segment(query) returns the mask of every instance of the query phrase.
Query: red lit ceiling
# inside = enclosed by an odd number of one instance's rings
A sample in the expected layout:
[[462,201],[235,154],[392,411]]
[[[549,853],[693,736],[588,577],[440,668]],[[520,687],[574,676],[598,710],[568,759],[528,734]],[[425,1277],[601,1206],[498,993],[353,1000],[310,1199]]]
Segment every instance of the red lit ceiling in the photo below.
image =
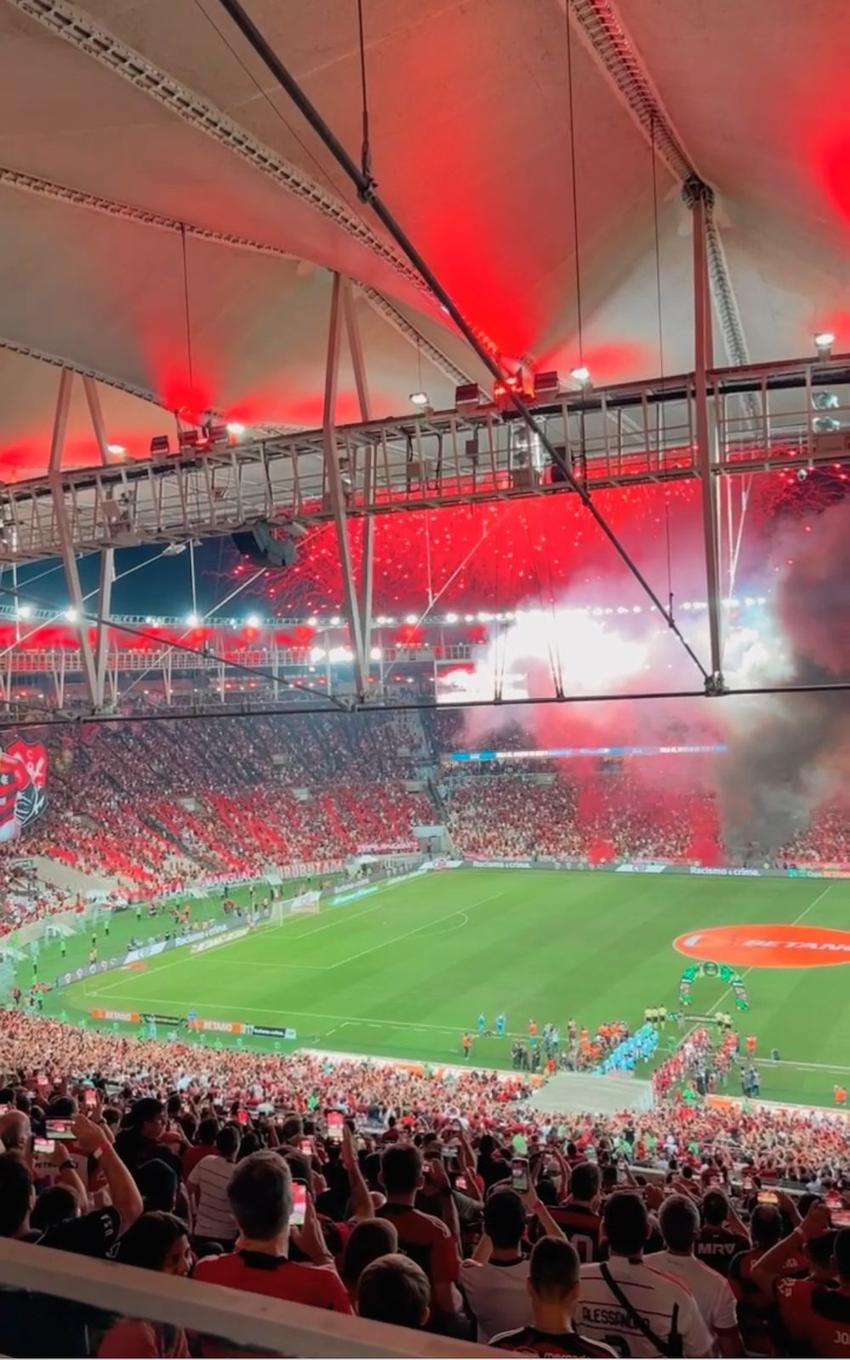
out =
[[[311,426],[319,423],[331,268],[378,290],[465,372],[483,381],[484,373],[430,300],[392,260],[395,248],[213,0],[86,0],[76,12],[146,59],[152,71],[206,100],[233,127],[316,183],[370,232],[349,231],[217,139],[29,15],[26,0],[6,0],[0,12],[0,344],[0,479],[27,477],[45,468],[58,373],[37,354],[98,374],[109,440],[141,455],[153,434],[173,427],[168,411],[213,409],[247,424]],[[575,241],[569,152],[566,29],[561,0],[363,0],[374,168],[380,192],[467,315],[507,356],[567,372],[578,360]],[[850,340],[850,303],[845,294],[850,226],[850,116],[844,95],[850,12],[840,0],[778,5],[772,0],[620,0],[619,15],[683,147],[718,195],[718,218],[750,356],[755,361],[807,352],[813,329],[832,324]],[[574,32],[572,44],[579,260],[584,357],[597,383],[690,368],[689,218],[671,175],[659,163],[654,201],[649,146],[591,53]],[[360,107],[356,6],[329,0],[300,4],[247,0],[251,14],[353,155],[360,153]],[[418,352],[360,293],[357,298],[375,415],[403,412],[410,392],[424,384],[436,406],[450,405],[454,379]],[[69,419],[67,462],[96,462],[86,404],[78,391]],[[357,417],[350,364],[343,353],[338,419]],[[187,340],[183,239],[171,223],[185,221],[191,362]],[[663,347],[659,344],[655,225],[657,207]],[[50,184],[90,197],[80,203]]]

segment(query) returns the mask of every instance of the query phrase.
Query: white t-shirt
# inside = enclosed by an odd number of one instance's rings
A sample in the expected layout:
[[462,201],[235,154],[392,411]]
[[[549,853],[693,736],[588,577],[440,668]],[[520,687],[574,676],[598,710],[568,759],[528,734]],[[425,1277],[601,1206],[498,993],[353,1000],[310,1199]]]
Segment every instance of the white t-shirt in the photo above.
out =
[[227,1187],[235,1169],[235,1165],[218,1155],[209,1155],[196,1164],[188,1179],[189,1185],[197,1187],[200,1193],[194,1231],[198,1237],[231,1241],[238,1235],[238,1226],[232,1213],[226,1191]]
[[482,1264],[466,1259],[461,1264],[459,1283],[477,1323],[477,1340],[485,1344],[496,1334],[532,1325],[531,1301],[526,1286],[529,1274],[529,1260],[524,1259],[510,1264],[502,1264],[492,1261]]
[[[686,1357],[705,1356],[711,1354],[713,1342],[693,1295],[685,1285],[646,1262],[615,1256],[606,1265],[628,1301],[662,1342],[666,1342],[672,1329],[674,1309],[678,1306],[676,1324],[683,1343],[682,1354]],[[600,1263],[590,1263],[580,1267],[581,1288],[578,1309],[574,1319],[577,1330],[592,1340],[607,1343],[620,1355],[638,1357],[657,1357],[662,1353],[644,1334],[617,1299],[602,1276]]]
[[724,1276],[692,1255],[681,1255],[663,1251],[647,1256],[646,1261],[648,1265],[680,1280],[689,1288],[697,1303],[700,1312],[708,1328],[714,1333],[720,1330],[728,1330],[737,1327],[736,1300],[731,1287]]

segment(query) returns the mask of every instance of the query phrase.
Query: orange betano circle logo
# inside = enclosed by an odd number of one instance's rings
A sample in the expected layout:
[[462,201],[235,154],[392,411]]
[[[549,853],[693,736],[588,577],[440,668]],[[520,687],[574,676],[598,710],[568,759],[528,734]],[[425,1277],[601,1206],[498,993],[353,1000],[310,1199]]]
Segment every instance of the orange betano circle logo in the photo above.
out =
[[831,966],[850,963],[850,931],[793,924],[771,925],[737,924],[707,928],[683,934],[674,941],[674,948],[684,955],[703,960],[711,960],[737,967],[801,968],[816,966]]

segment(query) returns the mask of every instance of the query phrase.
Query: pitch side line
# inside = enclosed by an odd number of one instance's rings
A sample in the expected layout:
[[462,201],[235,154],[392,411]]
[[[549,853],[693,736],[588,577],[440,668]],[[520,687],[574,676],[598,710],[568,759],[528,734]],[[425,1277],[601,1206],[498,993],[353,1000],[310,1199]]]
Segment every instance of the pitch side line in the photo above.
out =
[[[284,1011],[273,1011],[267,1008],[252,1007],[238,1004],[215,1003],[217,1010],[271,1016],[329,1020],[335,1022],[334,1028],[361,1026],[384,1029],[404,1028],[423,1031],[455,1034],[462,1033],[467,1026],[463,1024],[451,1025],[436,1025],[421,1021],[406,1021],[389,1018],[356,1017],[327,1013],[305,1012],[288,1009]],[[850,1072],[850,1067],[784,1059],[770,1066],[843,1073]],[[174,1005],[173,998],[155,998],[143,998],[146,1004]],[[507,1031],[504,1037],[512,1039],[523,1039],[528,1036],[522,1031]],[[133,1002],[133,1009],[138,1009],[142,1003],[137,997]],[[100,993],[92,993],[90,998],[96,1000]],[[324,1031],[323,1038],[332,1031]],[[766,1064],[768,1059],[759,1059]]]
[[[265,1008],[244,1006],[238,1003],[232,1005],[215,1002],[217,1010],[281,1017],[292,1017],[300,1019],[321,1019],[333,1021],[338,1025],[343,1024],[382,1028],[400,1028],[456,1034],[462,1034],[468,1027],[463,1024],[451,1025],[435,1025],[420,1021],[405,1021],[385,1018],[345,1016],[327,1013],[303,1012],[287,1009],[283,1011],[275,1011]],[[133,1003],[133,1010],[153,1004],[174,1006],[174,998],[144,998],[142,1002],[137,998]],[[523,1032],[508,1031],[504,1037],[509,1038],[524,1038]],[[96,999],[99,994],[94,993],[91,998]]]

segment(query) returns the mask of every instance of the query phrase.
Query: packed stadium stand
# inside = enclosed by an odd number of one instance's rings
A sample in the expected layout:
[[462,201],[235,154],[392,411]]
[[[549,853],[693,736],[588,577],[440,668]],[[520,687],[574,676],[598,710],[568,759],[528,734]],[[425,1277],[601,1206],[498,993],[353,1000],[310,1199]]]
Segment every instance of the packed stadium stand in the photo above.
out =
[[[694,1108],[664,1099],[650,1112],[537,1120],[529,1113],[526,1079],[481,1072],[415,1072],[352,1059],[334,1063],[304,1054],[281,1058],[98,1035],[52,1021],[7,1011],[0,1018],[4,1086],[0,1091],[0,1238],[118,1261],[248,1291],[463,1339],[476,1339],[533,1354],[516,1336],[547,1341],[547,1354],[575,1354],[574,1327],[586,1339],[581,1354],[612,1354],[593,1302],[600,1261],[621,1283],[666,1290],[647,1314],[662,1340],[641,1351],[642,1322],[629,1316],[620,1324],[636,1353],[664,1354],[668,1336],[682,1331],[685,1354],[767,1354],[844,1354],[824,1340],[850,1317],[850,1230],[833,1226],[850,1202],[850,1147],[844,1121],[806,1114]],[[93,1355],[189,1355],[188,1339],[163,1325],[54,1301],[47,1311],[32,1293],[3,1291],[0,1322],[6,1353]],[[57,1119],[70,1119],[75,1142],[31,1166],[22,1152]],[[302,1227],[291,1221],[292,1178],[308,1184],[312,1206]],[[528,1294],[547,1252],[556,1255],[559,1280]],[[518,1148],[527,1160],[527,1190],[511,1178]],[[327,1109],[346,1121],[341,1142],[328,1125]],[[647,1295],[639,1290],[631,1302],[646,1323]],[[698,1040],[687,1049],[694,1065],[707,1059]],[[57,1318],[74,1336],[56,1347]]]
[[[445,740],[459,735],[456,721],[378,714],[352,720],[333,716],[245,718],[222,724],[211,719],[156,728],[130,723],[90,730],[83,739],[50,738],[49,809],[28,833],[23,847],[28,858],[40,857],[38,870],[4,867],[9,889],[2,900],[2,928],[72,905],[78,893],[50,878],[51,862],[109,882],[114,896],[132,900],[222,879],[249,878],[298,864],[330,864],[369,850],[416,852],[415,828],[444,824],[454,853],[472,858],[538,858],[597,864],[626,860],[654,860],[711,865],[726,863],[717,799],[704,770],[693,770],[693,788],[680,776],[672,787],[636,765],[600,770],[600,762],[512,761],[479,765],[447,765]],[[849,853],[847,798],[836,794],[815,809],[808,827],[771,855],[774,864],[846,864]],[[502,749],[527,749],[528,735],[511,729],[476,743],[479,748],[497,739]],[[21,845],[0,845],[0,865],[20,858]]]

